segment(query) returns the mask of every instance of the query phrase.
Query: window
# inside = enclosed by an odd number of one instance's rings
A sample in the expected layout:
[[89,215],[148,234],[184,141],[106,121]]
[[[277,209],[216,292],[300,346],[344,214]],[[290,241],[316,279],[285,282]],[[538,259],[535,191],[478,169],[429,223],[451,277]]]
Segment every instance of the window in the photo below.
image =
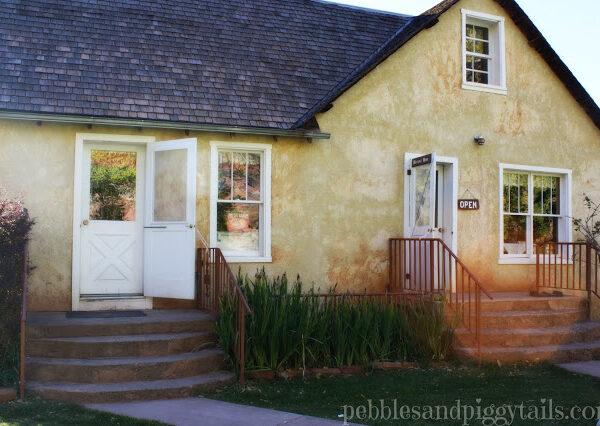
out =
[[500,222],[501,236],[500,259],[512,263],[527,263],[535,260],[536,248],[536,243],[556,241],[571,241],[570,222],[570,171],[561,169],[545,169],[541,168],[511,165],[500,165],[501,183],[501,218]]
[[270,184],[271,146],[261,144],[236,144],[221,142],[211,142],[211,219],[210,236],[211,246],[219,247],[230,262],[270,262]]
[[468,89],[487,91],[506,95],[504,38],[504,18],[470,11],[462,10],[463,44],[463,88]]

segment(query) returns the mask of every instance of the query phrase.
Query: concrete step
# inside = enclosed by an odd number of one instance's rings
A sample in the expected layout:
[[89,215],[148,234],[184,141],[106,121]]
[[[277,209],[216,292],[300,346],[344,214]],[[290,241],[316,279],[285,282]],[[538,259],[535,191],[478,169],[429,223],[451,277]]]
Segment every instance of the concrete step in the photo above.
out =
[[218,371],[190,377],[166,380],[89,384],[62,382],[41,382],[31,381],[27,382],[27,388],[42,397],[51,400],[81,403],[95,403],[122,402],[140,400],[167,399],[188,397],[196,395],[200,391],[206,392],[226,384],[232,383],[235,379],[234,373],[223,371]]
[[[560,345],[564,344],[589,341],[600,339],[600,322],[583,322],[567,326],[543,328],[501,329],[482,329],[481,344],[485,347],[511,347],[534,346]],[[474,336],[466,330],[460,328],[455,331],[456,341],[458,345],[468,347],[475,347],[476,343]]]
[[90,318],[66,318],[66,312],[33,312],[28,314],[27,329],[27,335],[32,338],[55,337],[80,337],[129,335],[138,334],[161,334],[206,331],[214,331],[215,318],[207,313],[196,310],[146,310],[143,317]]
[[[533,346],[513,347],[488,347],[482,348],[481,359],[486,362],[495,362],[500,361],[504,363],[512,363],[529,361],[536,362],[540,361],[559,362],[582,361],[596,359],[600,356],[600,339],[587,342],[579,342],[560,345]],[[459,347],[455,349],[458,356],[463,359],[477,359],[477,352],[475,348]]]
[[567,326],[587,320],[589,315],[587,309],[574,309],[546,310],[517,311],[495,312],[489,312],[483,311],[481,316],[482,322],[482,328],[500,329],[541,328],[560,326]]
[[179,354],[161,356],[83,359],[55,358],[45,358],[31,357],[26,359],[27,380],[41,382],[103,383],[116,382],[173,379],[202,374],[221,369],[224,365],[224,354],[220,349],[212,348],[198,351]]
[[159,356],[189,352],[214,345],[216,338],[212,332],[193,332],[188,333],[152,334],[121,335],[117,336],[67,337],[28,339],[27,346],[28,357],[61,358],[73,358],[84,359],[114,357],[132,357]]
[[586,298],[573,296],[551,297],[532,297],[525,293],[493,293],[494,299],[490,300],[485,297],[482,298],[482,312],[528,311],[545,310],[578,309],[587,309],[588,303]]

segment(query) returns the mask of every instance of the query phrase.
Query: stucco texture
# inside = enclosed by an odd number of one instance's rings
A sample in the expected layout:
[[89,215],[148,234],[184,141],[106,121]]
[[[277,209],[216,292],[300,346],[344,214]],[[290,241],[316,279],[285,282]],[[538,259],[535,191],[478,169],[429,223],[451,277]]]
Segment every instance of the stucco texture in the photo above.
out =
[[[35,221],[30,254],[34,269],[30,280],[29,307],[33,310],[71,310],[71,277],[74,163],[76,133],[106,133],[154,136],[157,141],[198,137],[197,172],[197,229],[209,239],[210,140],[272,144],[272,263],[239,265],[249,274],[264,266],[270,274],[300,274],[306,287],[314,285],[324,290],[337,283],[338,291],[382,291],[387,283],[388,238],[403,236],[404,153],[435,153],[458,158],[458,196],[467,189],[480,199],[480,211],[458,213],[458,254],[489,290],[529,289],[535,278],[535,265],[499,265],[499,212],[498,163],[506,163],[571,169],[573,178],[573,216],[583,215],[582,191],[600,198],[597,164],[600,157],[600,132],[507,16],[505,27],[506,34],[507,96],[461,89],[461,8],[502,16],[506,13],[493,1],[463,0],[441,16],[438,24],[415,37],[334,102],[333,108],[317,117],[323,131],[332,133],[331,139],[312,141],[298,139],[190,132],[158,129],[73,125],[0,120],[0,184],[14,195],[21,194]],[[481,148],[472,142],[475,134],[483,134],[487,142]]]

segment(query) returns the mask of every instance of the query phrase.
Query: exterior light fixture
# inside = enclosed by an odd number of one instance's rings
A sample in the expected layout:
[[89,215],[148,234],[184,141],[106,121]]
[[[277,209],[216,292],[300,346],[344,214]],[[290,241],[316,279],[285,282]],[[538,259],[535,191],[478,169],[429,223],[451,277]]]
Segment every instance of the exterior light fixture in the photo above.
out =
[[474,141],[479,145],[481,146],[485,144],[485,138],[481,135],[475,135],[474,137]]

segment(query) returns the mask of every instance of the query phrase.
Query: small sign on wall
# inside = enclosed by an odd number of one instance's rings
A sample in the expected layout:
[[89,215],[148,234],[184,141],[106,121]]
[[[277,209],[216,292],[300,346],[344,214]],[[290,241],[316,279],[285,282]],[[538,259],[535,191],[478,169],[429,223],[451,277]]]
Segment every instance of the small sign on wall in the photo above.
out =
[[424,165],[429,164],[432,162],[432,154],[428,154],[423,156],[417,157],[412,159],[412,167],[416,167]]
[[458,202],[458,209],[461,210],[479,210],[479,200],[477,199],[459,199]]

